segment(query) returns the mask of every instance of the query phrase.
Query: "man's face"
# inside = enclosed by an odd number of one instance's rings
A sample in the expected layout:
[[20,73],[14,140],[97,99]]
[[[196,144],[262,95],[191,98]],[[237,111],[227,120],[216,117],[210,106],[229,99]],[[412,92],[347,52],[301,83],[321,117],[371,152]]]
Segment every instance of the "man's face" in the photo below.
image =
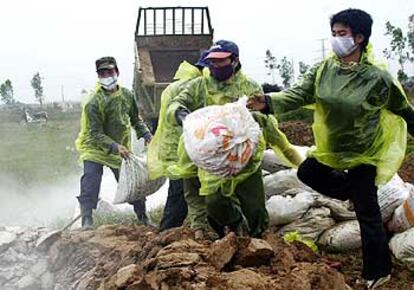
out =
[[117,71],[114,67],[114,69],[102,69],[97,72],[99,78],[105,78],[112,77],[117,75]]
[[214,58],[208,59],[209,66],[211,66],[215,68],[220,68],[228,65],[232,63],[232,61],[230,57],[226,57],[228,58]]

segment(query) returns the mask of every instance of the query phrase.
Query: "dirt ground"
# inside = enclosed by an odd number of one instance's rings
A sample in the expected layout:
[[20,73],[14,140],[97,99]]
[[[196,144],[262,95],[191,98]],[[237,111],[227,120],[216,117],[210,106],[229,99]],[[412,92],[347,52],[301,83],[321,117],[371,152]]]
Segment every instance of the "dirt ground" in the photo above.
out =
[[[362,258],[360,252],[349,254],[332,254],[322,253],[321,255],[331,261],[338,261],[340,265],[338,269],[345,277],[346,283],[351,286],[355,290],[361,290],[365,289],[362,285],[358,283],[358,279],[360,279],[360,271],[362,263]],[[395,259],[393,259],[393,266],[392,277],[389,283],[377,289],[384,290],[414,290],[414,271],[410,270],[405,267]]]
[[[361,256],[354,253],[336,255],[321,253],[315,253],[303,244],[296,242],[289,245],[270,230],[264,235],[263,240],[236,237],[233,233],[218,241],[211,238],[200,241],[193,240],[193,232],[187,228],[178,228],[159,233],[153,227],[137,226],[103,226],[94,231],[68,233],[49,249],[49,264],[55,276],[55,283],[64,289],[221,289],[261,289],[266,290],[309,289],[334,290],[365,289],[358,281],[361,264]],[[391,282],[381,289],[414,289],[414,273],[397,264],[394,270]]]

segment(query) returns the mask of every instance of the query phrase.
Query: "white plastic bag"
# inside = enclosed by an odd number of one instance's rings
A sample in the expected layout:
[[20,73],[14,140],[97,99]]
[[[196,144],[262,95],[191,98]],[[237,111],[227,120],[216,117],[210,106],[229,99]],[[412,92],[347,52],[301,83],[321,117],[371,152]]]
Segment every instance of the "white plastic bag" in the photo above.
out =
[[350,250],[357,249],[361,247],[361,240],[360,229],[359,224],[357,220],[348,221],[336,224],[335,226],[327,230],[322,234],[318,240],[317,244],[322,246],[329,251],[336,252],[344,252]]
[[330,209],[322,207],[320,208],[311,208],[305,213],[303,217],[284,226],[278,230],[278,233],[283,235],[289,232],[298,231],[303,237],[311,239],[315,241],[317,240],[321,233],[330,228],[336,223],[330,216]]
[[147,165],[146,154],[137,155],[129,154],[128,158],[124,159],[123,160],[121,165],[120,174],[117,190],[113,202],[114,204],[118,204],[128,202],[132,202],[154,193],[164,184],[166,179],[163,177],[152,180],[149,179]]
[[329,208],[331,212],[331,216],[337,221],[356,220],[356,215],[354,211],[349,209],[349,202],[347,201],[343,201],[331,198],[315,192],[314,195],[315,202],[314,205],[315,207],[319,207],[323,206]]
[[382,216],[383,221],[386,222],[390,220],[393,214],[395,209],[402,204],[405,199],[409,196],[409,189],[401,178],[396,174],[395,174],[391,180],[387,184],[383,185],[378,188],[378,202]]
[[[265,150],[263,159],[262,164],[262,169],[268,172],[272,173],[287,169],[291,167],[291,165],[287,164],[275,154],[275,153],[272,149],[269,149]],[[307,151],[311,148],[310,147],[304,146],[292,145],[295,150],[299,153],[303,160],[306,158]]]
[[302,217],[312,204],[314,200],[312,194],[307,192],[302,192],[293,197],[289,196],[284,197],[279,195],[273,196],[266,202],[266,208],[268,212],[270,225],[282,225],[287,224],[293,221]]
[[289,167],[283,163],[276,155],[272,149],[266,149],[264,153],[262,164],[262,169],[270,173],[274,173],[283,170],[285,170]]
[[212,174],[224,177],[234,176],[246,166],[254,154],[258,144],[261,132],[260,128],[246,107],[247,97],[243,97],[237,103],[231,103],[220,106],[217,105],[204,107],[188,115],[183,123],[183,127],[184,145],[189,157],[196,165]]
[[414,227],[402,233],[397,234],[389,241],[389,246],[394,256],[399,260],[409,267],[414,267]]
[[414,226],[414,187],[412,187],[409,195],[401,205],[397,207],[391,219],[387,225],[389,231],[397,233],[402,232]]
[[300,181],[297,176],[297,169],[288,169],[286,170],[282,170],[272,174],[268,175],[263,178],[264,190],[267,198],[274,195],[282,195],[286,191],[290,189],[297,188],[310,192],[314,191],[313,190]]

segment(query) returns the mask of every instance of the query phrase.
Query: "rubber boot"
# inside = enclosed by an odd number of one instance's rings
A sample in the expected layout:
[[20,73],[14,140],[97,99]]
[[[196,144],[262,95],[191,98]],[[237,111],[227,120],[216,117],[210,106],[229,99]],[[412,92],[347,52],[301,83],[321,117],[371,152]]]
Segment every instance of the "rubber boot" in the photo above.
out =
[[144,225],[149,225],[149,221],[147,216],[146,214],[146,210],[145,203],[135,203],[134,205],[133,203],[133,208],[139,222],[143,224]]
[[81,218],[82,230],[86,231],[87,230],[93,230],[93,221],[92,212],[92,208],[86,208],[81,206]]
[[218,235],[219,239],[223,238],[226,234],[225,227],[216,222],[214,219],[208,216],[207,218],[210,225],[216,233]]
[[250,232],[248,222],[245,216],[241,212],[241,220],[237,223],[230,226],[230,230],[234,232],[237,236],[242,237],[248,237]]

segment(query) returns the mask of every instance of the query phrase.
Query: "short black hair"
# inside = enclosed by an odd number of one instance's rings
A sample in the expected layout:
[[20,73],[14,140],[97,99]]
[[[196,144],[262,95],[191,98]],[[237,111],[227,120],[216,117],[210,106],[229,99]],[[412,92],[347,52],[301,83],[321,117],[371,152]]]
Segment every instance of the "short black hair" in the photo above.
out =
[[364,11],[359,9],[351,9],[351,8],[339,12],[333,15],[330,19],[330,25],[332,30],[334,23],[340,23],[350,28],[352,32],[353,36],[360,34],[364,35],[364,40],[361,44],[361,51],[365,51],[368,44],[371,33],[373,21],[371,15]]

